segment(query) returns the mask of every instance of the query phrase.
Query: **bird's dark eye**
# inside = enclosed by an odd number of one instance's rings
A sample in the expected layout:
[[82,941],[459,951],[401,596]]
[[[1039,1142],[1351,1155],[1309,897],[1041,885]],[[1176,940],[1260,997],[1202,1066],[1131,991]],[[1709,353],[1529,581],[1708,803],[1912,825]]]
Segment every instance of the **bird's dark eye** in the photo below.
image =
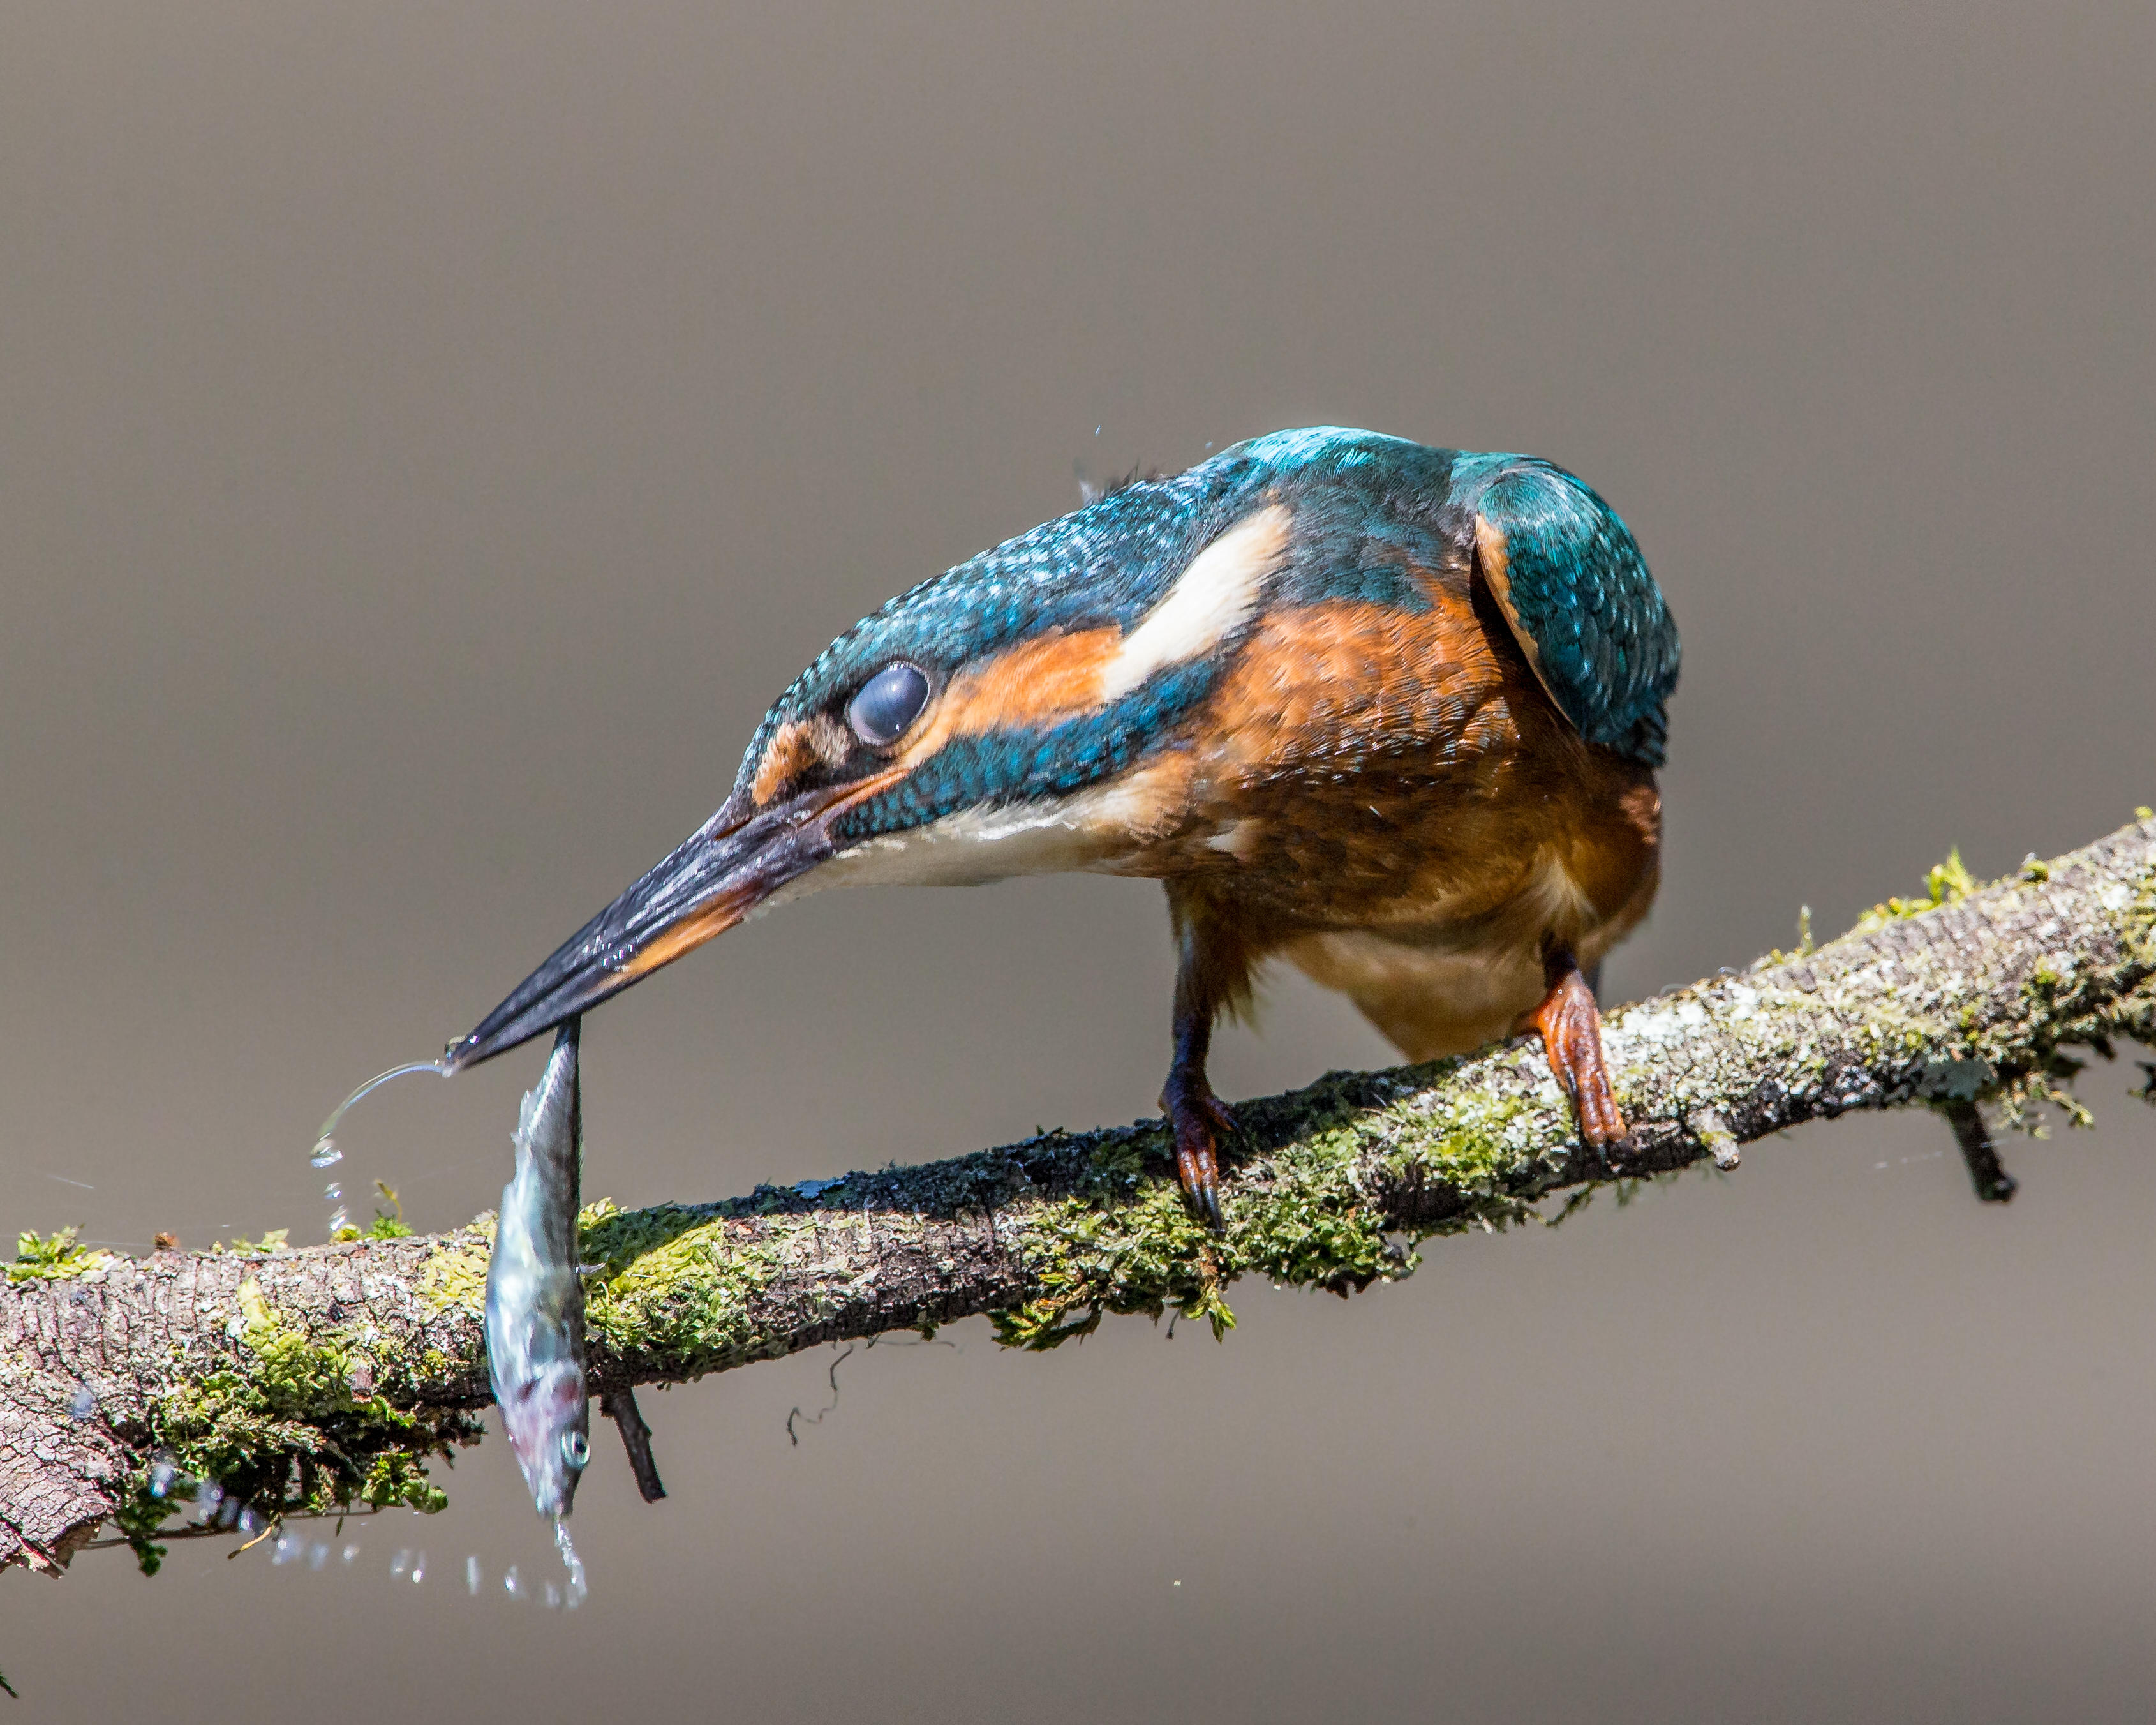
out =
[[896,741],[918,716],[927,701],[930,687],[926,673],[910,663],[897,661],[886,666],[861,687],[847,708],[847,721],[857,737],[872,747],[885,747]]

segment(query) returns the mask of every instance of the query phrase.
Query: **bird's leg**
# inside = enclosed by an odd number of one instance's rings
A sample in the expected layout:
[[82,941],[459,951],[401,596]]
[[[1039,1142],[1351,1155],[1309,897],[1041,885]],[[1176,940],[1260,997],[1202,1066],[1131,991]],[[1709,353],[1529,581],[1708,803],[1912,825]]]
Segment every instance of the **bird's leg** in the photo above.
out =
[[1583,1141],[1607,1163],[1607,1150],[1628,1137],[1628,1128],[1612,1091],[1602,1045],[1600,1015],[1592,988],[1569,949],[1553,947],[1544,957],[1547,996],[1527,1021],[1541,1034],[1552,1070],[1573,1101]]
[[1178,940],[1178,963],[1173,1013],[1174,1056],[1160,1101],[1173,1132],[1178,1180],[1194,1209],[1216,1231],[1225,1226],[1219,1187],[1218,1148],[1220,1138],[1235,1132],[1234,1117],[1213,1092],[1205,1072],[1213,1025],[1219,1011],[1248,999],[1253,959],[1247,929],[1231,907],[1170,882],[1168,894]]
[[1174,1059],[1160,1099],[1173,1133],[1178,1176],[1184,1194],[1198,1214],[1217,1232],[1225,1226],[1219,1191],[1217,1148],[1220,1136],[1234,1132],[1234,1117],[1212,1091],[1205,1071],[1213,1018],[1211,1006],[1186,1006],[1183,988],[1178,985],[1174,1031]]

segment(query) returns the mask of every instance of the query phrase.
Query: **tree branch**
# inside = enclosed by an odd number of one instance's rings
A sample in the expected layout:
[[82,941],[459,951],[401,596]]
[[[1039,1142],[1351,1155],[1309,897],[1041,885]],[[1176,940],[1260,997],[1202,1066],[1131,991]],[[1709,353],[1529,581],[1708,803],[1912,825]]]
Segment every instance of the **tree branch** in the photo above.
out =
[[[1346,1292],[1414,1269],[1414,1244],[1434,1235],[1547,1219],[1550,1194],[1668,1172],[1705,1157],[1733,1168],[1739,1144],[1812,1118],[1923,1102],[1948,1114],[1983,1196],[2011,1195],[1976,1103],[2020,1122],[2046,1101],[2076,1109],[2064,1045],[2156,1040],[2156,822],[2142,821],[2069,856],[1979,891],[1954,861],[1933,871],[1928,896],[1880,906],[1841,940],[1630,1006],[1610,1017],[1605,1045],[1635,1139],[1607,1168],[1576,1146],[1568,1106],[1537,1044],[1521,1039],[1465,1058],[1371,1074],[1332,1074],[1301,1092],[1246,1102],[1223,1188],[1229,1227],[1214,1237],[1188,1216],[1159,1123],[1038,1138],[930,1165],[859,1173],[711,1204],[586,1213],[591,1389],[624,1406],[631,1385],[682,1380],[831,1341],[990,1313],[1006,1343],[1047,1348],[1116,1312],[1179,1310],[1228,1327],[1224,1289],[1244,1273]],[[439,1507],[425,1459],[475,1437],[488,1393],[480,1316],[491,1217],[450,1234],[285,1250],[125,1256],[30,1240],[0,1299],[0,1562],[54,1568],[112,1517],[154,1566],[153,1534],[192,1492],[266,1515],[395,1502]]]

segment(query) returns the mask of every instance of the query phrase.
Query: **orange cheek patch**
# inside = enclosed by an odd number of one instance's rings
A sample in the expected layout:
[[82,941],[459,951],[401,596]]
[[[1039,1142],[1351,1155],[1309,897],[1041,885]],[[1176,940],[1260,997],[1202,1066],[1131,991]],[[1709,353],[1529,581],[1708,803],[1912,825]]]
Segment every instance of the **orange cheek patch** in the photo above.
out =
[[1111,626],[1026,641],[964,668],[951,679],[927,724],[902,747],[898,759],[910,765],[923,761],[956,738],[1003,729],[1040,726],[1092,710],[1099,702],[1103,670],[1122,644],[1122,631]]

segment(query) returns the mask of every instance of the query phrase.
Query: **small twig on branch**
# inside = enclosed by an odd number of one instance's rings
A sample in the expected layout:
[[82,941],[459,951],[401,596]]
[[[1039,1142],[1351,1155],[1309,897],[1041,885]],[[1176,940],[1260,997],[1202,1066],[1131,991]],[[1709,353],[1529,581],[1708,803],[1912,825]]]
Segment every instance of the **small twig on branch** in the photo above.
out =
[[1941,1104],[1941,1111],[1951,1127],[1968,1167],[1977,1196],[1984,1202],[2009,1202],[2018,1189],[2018,1182],[2005,1170],[1988,1127],[1974,1101],[1957,1099]]
[[652,1503],[668,1496],[657,1471],[650,1442],[650,1429],[642,1417],[633,1389],[625,1385],[601,1394],[601,1412],[616,1424],[643,1500]]
[[[1537,1045],[1521,1039],[1465,1058],[1376,1073],[1331,1075],[1301,1092],[1240,1104],[1240,1137],[1224,1172],[1224,1235],[1198,1227],[1180,1199],[1160,1123],[1038,1138],[940,1163],[769,1189],[723,1203],[585,1213],[591,1380],[637,1455],[625,1392],[834,1342],[990,1313],[1004,1343],[1050,1348],[1117,1312],[1177,1312],[1230,1326],[1225,1290],[1242,1274],[1346,1292],[1413,1270],[1414,1243],[1448,1231],[1548,1219],[1541,1202],[1559,1190],[1660,1174],[1704,1158],[1733,1168],[1739,1144],[1812,1118],[1923,1102],[1947,1114],[1984,1197],[2010,1192],[1978,1106],[2026,1122],[2044,1101],[2076,1110],[2066,1046],[2156,1039],[2156,818],[1980,891],[1955,864],[1934,870],[1925,896],[1881,905],[1843,938],[1612,1013],[1604,1045],[1635,1137],[1608,1169],[1578,1148],[1568,1106]],[[0,1562],[56,1568],[108,1517],[151,1564],[157,1529],[202,1480],[269,1516],[398,1502],[439,1507],[426,1458],[476,1439],[488,1391],[480,1316],[491,1224],[485,1219],[444,1235],[203,1255],[163,1250],[143,1260],[29,1237],[0,1297]]]

